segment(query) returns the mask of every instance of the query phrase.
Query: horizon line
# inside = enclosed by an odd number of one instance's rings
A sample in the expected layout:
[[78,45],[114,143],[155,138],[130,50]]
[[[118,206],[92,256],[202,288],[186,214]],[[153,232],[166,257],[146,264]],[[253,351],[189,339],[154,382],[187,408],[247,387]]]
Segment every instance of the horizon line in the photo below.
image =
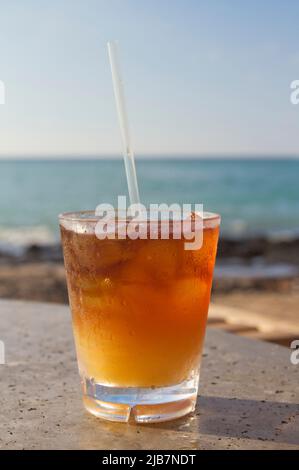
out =
[[[211,159],[218,160],[216,159],[243,160],[250,159],[254,160],[263,159],[275,160],[299,159],[299,154],[265,153],[246,153],[244,152],[239,154],[234,152],[234,153],[166,153],[161,154],[155,153],[142,153],[136,156],[135,155],[136,160],[145,160],[156,159],[163,160],[187,159],[200,160]],[[54,161],[61,160],[110,160],[108,159],[117,160],[122,160],[123,156],[120,154],[82,154],[84,153],[76,154],[72,154],[68,153],[64,154],[29,154],[0,154],[0,161],[18,160],[50,160]]]

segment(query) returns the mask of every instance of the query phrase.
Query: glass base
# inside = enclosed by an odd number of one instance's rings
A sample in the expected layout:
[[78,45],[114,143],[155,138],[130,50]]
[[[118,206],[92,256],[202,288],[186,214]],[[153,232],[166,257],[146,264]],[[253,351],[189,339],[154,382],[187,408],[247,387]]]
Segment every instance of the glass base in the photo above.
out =
[[176,385],[165,387],[140,388],[130,387],[115,387],[98,384],[92,379],[83,378],[83,402],[86,409],[95,416],[111,421],[126,422],[133,420],[139,423],[148,423],[166,421],[179,418],[195,410],[199,377],[197,376]]

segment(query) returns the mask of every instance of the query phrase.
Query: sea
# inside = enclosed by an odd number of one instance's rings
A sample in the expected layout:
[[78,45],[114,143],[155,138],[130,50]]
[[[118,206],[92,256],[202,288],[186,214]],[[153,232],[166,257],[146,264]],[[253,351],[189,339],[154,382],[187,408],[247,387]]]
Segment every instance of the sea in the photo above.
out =
[[[225,236],[236,237],[263,235],[278,237],[292,237],[299,236],[299,159],[282,158],[199,158],[177,157],[155,158],[136,158],[136,164],[141,200],[146,206],[150,203],[202,203],[205,210],[219,213],[222,217],[221,233]],[[127,188],[123,160],[114,158],[55,158],[42,159],[0,159],[0,241],[18,244],[30,242],[41,243],[58,240],[58,214],[67,211],[93,209],[102,202],[116,204],[118,195],[127,195]]]

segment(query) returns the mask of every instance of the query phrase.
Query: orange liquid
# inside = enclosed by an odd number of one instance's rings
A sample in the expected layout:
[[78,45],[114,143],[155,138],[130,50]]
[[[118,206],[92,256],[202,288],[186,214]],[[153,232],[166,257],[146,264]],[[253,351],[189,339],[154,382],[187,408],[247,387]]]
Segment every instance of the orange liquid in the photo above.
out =
[[129,240],[100,240],[91,234],[79,234],[61,227],[70,303],[73,317],[73,325],[80,373],[102,384],[123,387],[135,386],[140,387],[164,386],[177,384],[188,378],[192,372],[198,368],[204,337],[218,237],[219,228],[204,229],[202,249],[191,251],[184,250],[184,240]]

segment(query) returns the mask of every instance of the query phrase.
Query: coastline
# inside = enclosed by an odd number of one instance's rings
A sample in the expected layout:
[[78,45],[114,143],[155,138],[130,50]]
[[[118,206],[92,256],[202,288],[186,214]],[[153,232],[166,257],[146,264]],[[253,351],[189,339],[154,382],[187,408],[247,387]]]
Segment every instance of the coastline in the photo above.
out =
[[[268,291],[287,292],[292,290],[299,280],[299,237],[283,238],[271,238],[262,236],[243,238],[227,237],[221,236],[219,242],[216,266],[214,276],[213,291],[214,295],[231,293],[237,291]],[[59,302],[67,303],[67,298],[62,253],[60,243],[33,243],[29,241],[23,245],[7,245],[0,244],[0,276],[1,282],[0,297]],[[48,287],[44,290],[43,285]]]
[[[259,339],[270,341],[289,347],[291,341],[297,337],[293,325],[299,325],[299,238],[286,240],[270,240],[264,237],[245,239],[220,238],[212,292],[212,312],[225,311],[234,312],[236,323],[230,324],[230,320],[217,314],[208,319],[209,326],[219,328],[246,336],[255,336]],[[68,296],[60,243],[30,243],[25,246],[7,250],[0,246],[0,298],[67,304]],[[259,331],[258,324],[264,322],[275,325],[276,331],[269,336]],[[258,319],[256,327],[252,328],[253,318]],[[288,329],[287,335],[280,332]],[[276,325],[283,325],[282,329]]]

